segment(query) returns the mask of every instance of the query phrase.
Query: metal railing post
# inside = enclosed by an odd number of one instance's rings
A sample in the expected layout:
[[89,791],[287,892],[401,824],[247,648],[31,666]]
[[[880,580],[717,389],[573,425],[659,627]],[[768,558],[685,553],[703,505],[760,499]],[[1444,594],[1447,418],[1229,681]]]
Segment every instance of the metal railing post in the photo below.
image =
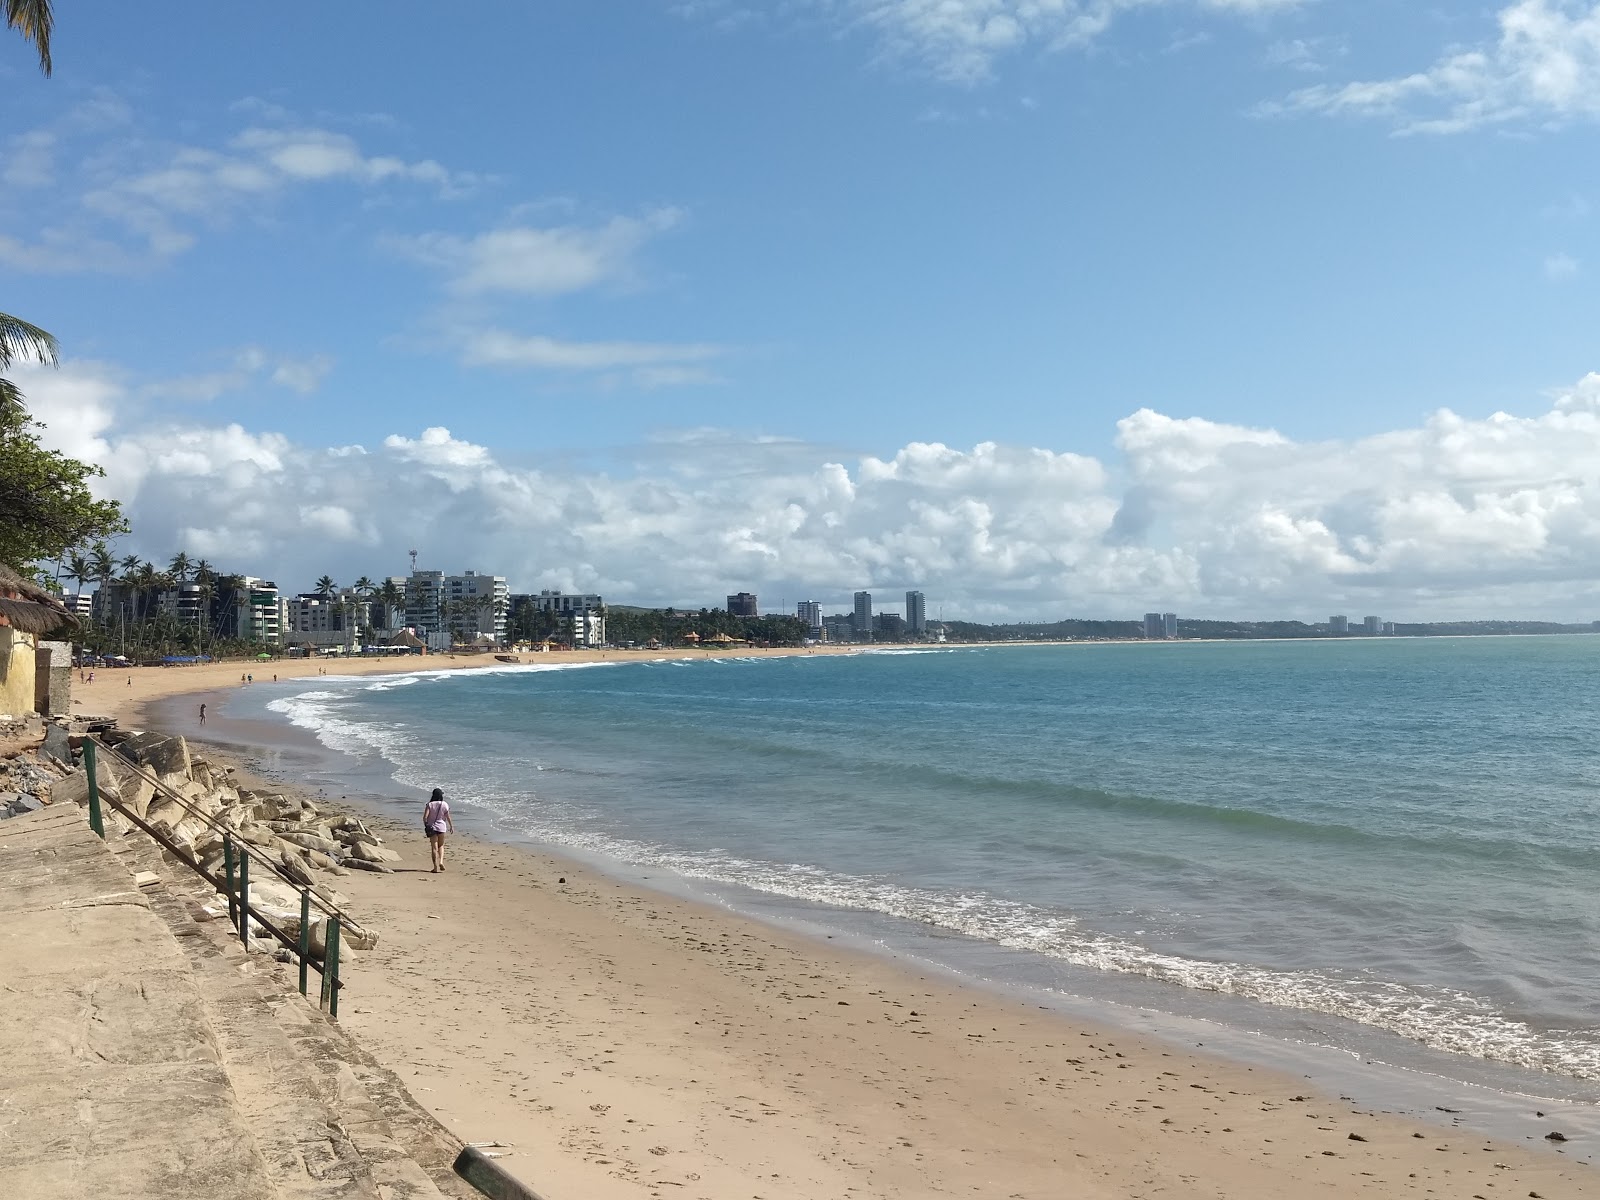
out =
[[91,739],[85,739],[83,746],[84,762],[88,783],[89,820],[91,830],[102,839],[106,838],[105,833],[98,784],[98,774],[95,742]]
[[299,990],[303,997],[307,994],[308,984],[308,964],[310,933],[310,890],[301,890],[301,908],[298,951],[299,955]]
[[239,887],[240,893],[238,930],[242,947],[247,951],[249,947],[249,922],[250,918],[249,903],[249,854],[241,855],[239,863]]
[[322,992],[323,1006],[333,1019],[337,1020],[339,982],[338,977],[340,934],[340,922],[337,916],[330,916],[325,923],[325,954],[322,977]]
[[235,855],[233,842],[230,836],[225,835],[223,839],[226,891],[230,924],[237,932],[238,924],[238,910],[235,891]]

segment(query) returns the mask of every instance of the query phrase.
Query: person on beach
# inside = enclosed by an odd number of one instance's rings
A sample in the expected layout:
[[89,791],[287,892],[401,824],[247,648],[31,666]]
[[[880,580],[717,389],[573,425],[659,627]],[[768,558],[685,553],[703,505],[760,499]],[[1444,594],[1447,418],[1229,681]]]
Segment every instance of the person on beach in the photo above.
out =
[[441,789],[435,788],[425,806],[423,816],[424,829],[430,845],[432,860],[432,874],[444,871],[444,846],[447,833],[453,833],[453,824],[448,804],[445,800]]
[[202,703],[199,708],[199,722],[201,726],[205,725],[207,704]]

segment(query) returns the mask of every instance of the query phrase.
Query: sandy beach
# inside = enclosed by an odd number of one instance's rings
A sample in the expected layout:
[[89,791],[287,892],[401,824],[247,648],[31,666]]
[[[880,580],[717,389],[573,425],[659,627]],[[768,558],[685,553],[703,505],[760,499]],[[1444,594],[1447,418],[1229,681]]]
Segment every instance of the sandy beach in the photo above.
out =
[[[1058,1015],[921,969],[914,961],[860,953],[605,876],[559,855],[455,837],[446,874],[428,874],[425,847],[411,826],[392,823],[391,845],[406,857],[395,874],[350,876],[338,882],[383,940],[350,967],[343,1020],[463,1140],[506,1143],[505,1166],[549,1198],[663,1196],[781,1200],[828,1196],[911,1197],[961,1194],[998,1197],[1575,1196],[1596,1194],[1593,1170],[1540,1143],[1515,1144],[1369,1111],[1307,1089],[1303,1080]],[[136,720],[139,702],[238,685],[238,665],[180,669],[101,673],[80,695],[81,709]],[[278,663],[278,675],[426,669],[451,665],[444,657],[371,663]]]

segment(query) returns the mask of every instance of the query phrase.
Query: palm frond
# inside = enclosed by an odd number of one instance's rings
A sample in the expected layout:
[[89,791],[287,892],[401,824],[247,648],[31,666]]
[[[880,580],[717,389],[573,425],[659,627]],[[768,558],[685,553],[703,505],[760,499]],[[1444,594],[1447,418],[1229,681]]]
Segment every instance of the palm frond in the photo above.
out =
[[42,72],[48,77],[52,72],[52,63],[50,49],[50,39],[53,26],[53,14],[50,0],[5,0],[7,25],[16,30],[36,47]]
[[[0,313],[0,370],[8,367],[21,358],[29,358],[53,366],[58,365],[58,344],[54,336],[42,329],[18,318],[4,313]],[[14,4],[18,0],[7,0],[7,4]]]

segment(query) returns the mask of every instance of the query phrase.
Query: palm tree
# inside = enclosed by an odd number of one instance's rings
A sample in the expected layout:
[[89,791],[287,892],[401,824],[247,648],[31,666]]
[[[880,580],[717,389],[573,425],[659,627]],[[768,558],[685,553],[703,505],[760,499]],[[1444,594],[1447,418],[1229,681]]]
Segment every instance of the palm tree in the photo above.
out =
[[378,589],[377,596],[384,608],[386,628],[392,631],[398,628],[395,616],[397,610],[403,610],[405,599],[403,590],[391,579],[386,579],[383,585]]
[[104,542],[98,542],[93,548],[90,555],[93,573],[98,585],[100,616],[102,623],[107,620],[106,604],[109,600],[109,583],[115,571],[115,562]]
[[77,583],[76,596],[76,602],[81,602],[83,584],[93,577],[93,567],[87,557],[78,552],[74,552],[68,558],[65,564],[64,577]]
[[331,597],[337,589],[335,582],[331,577],[325,574],[317,580],[315,586],[316,592],[325,598]]
[[179,551],[170,561],[168,570],[172,577],[179,583],[186,582],[191,570],[191,561],[186,552]]
[[5,0],[7,25],[20,33],[26,41],[32,42],[36,49],[41,70],[48,77],[52,71],[50,40],[53,25],[53,17],[50,0]]
[[[58,365],[58,345],[55,338],[44,330],[18,318],[0,312],[0,372],[4,372],[18,360],[42,362],[52,366]],[[13,382],[0,375],[0,421],[13,421],[19,418],[24,410],[22,393]],[[8,13],[17,0],[7,0]]]

